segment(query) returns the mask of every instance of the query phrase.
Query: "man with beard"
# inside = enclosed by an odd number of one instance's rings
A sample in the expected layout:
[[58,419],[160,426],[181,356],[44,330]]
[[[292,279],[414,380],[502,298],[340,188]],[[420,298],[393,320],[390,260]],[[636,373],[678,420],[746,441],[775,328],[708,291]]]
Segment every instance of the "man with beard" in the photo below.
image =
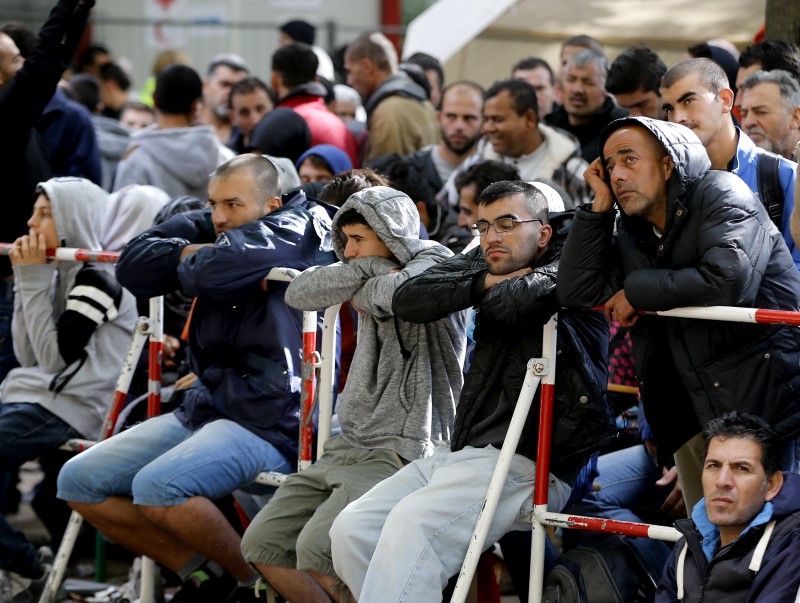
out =
[[497,82],[486,92],[485,97],[483,132],[487,140],[479,146],[478,153],[482,160],[495,160],[512,165],[519,170],[521,179],[526,182],[547,179],[554,181],[568,192],[575,204],[589,202],[591,198],[583,176],[588,164],[581,156],[581,148],[576,140],[563,132],[539,122],[537,95],[535,88],[525,81],[512,79]]
[[427,146],[406,156],[408,160],[435,192],[439,192],[455,170],[474,154],[476,146],[481,134],[484,89],[472,81],[460,81],[449,85],[442,92],[440,108],[437,112],[437,120],[440,128],[441,142]]

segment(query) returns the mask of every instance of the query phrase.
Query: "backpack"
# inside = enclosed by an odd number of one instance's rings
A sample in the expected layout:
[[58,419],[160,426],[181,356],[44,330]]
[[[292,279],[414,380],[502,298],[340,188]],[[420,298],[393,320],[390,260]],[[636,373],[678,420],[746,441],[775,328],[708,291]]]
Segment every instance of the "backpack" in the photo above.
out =
[[757,158],[757,181],[759,197],[768,212],[769,216],[780,232],[782,232],[782,221],[784,202],[784,196],[779,177],[779,171],[781,156],[767,152],[760,152]]
[[648,571],[639,554],[626,538],[612,534],[589,534],[580,545],[561,555],[547,578],[543,592],[542,603],[653,603],[657,581]]

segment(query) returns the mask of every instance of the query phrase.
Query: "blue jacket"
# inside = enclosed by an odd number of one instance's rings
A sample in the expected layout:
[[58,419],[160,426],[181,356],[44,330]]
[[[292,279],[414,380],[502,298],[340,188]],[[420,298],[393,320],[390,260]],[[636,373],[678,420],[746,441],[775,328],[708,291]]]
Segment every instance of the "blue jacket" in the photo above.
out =
[[[297,457],[302,344],[302,314],[284,303],[286,283],[270,282],[266,293],[260,288],[260,281],[272,267],[287,267],[300,270],[334,261],[330,233],[331,217],[336,208],[307,200],[301,191],[286,199],[281,208],[251,223],[215,236],[208,209],[178,215],[138,236],[122,252],[117,268],[117,279],[138,297],[150,297],[164,294],[179,288],[197,299],[191,320],[190,343],[192,369],[199,378],[199,384],[185,392],[176,414],[190,428],[195,429],[215,419],[228,418],[270,442],[290,460]],[[188,244],[216,243],[180,261],[181,250]]]
[[102,185],[100,151],[91,115],[86,108],[67,97],[62,90],[57,89],[47,105],[36,126],[49,152],[50,162],[54,176],[73,176],[85,178],[98,185]]
[[[729,603],[767,602],[772,603],[794,603],[800,587],[800,475],[784,473],[784,485],[772,502],[768,502],[736,541],[719,549],[719,528],[708,521],[705,511],[705,499],[695,506],[691,519],[676,521],[676,527],[685,535],[674,548],[658,587],[655,603],[678,602],[677,583],[678,560],[683,548],[687,549],[683,565],[684,601],[725,601]],[[758,570],[751,570],[755,549],[763,537],[769,540]],[[775,522],[771,535],[764,536],[768,523]]]
[[[800,269],[800,252],[797,248],[791,236],[789,224],[794,202],[794,196],[796,173],[796,163],[787,159],[780,159],[779,178],[784,197],[784,204],[780,230],[791,253],[796,266]],[[757,161],[759,155],[766,152],[757,146],[741,129],[737,128],[739,136],[736,155],[732,172],[741,178],[754,193],[760,198],[758,191]]]

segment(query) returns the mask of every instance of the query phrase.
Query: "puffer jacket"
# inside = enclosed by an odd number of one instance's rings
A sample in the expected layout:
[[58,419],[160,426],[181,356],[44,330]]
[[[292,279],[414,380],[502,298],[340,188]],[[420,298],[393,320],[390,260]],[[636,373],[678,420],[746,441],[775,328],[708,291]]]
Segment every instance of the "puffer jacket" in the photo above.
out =
[[[719,528],[707,521],[705,499],[693,508],[692,519],[677,520],[676,526],[685,536],[676,545],[666,565],[655,599],[656,603],[719,601],[730,603],[795,603],[800,585],[800,475],[785,473],[783,486],[776,497],[763,508],[737,540],[719,549]],[[683,597],[679,598],[678,573],[683,583]],[[755,554],[760,547],[765,547],[760,558]]]
[[[445,261],[402,284],[392,300],[395,314],[406,320],[421,322],[436,320],[451,312],[474,306],[477,310],[474,338],[476,345],[459,401],[451,447],[455,451],[465,447],[502,446],[525,375],[528,360],[542,355],[542,327],[558,309],[555,286],[560,254],[572,213],[550,216],[554,234],[546,253],[532,264],[533,272],[523,277],[516,277],[485,290],[483,284],[487,266],[480,247]],[[597,312],[566,312],[559,314],[551,470],[562,479],[571,479],[592,453],[614,437],[615,429],[606,398],[608,333],[605,318]],[[516,452],[534,460],[538,437],[538,395],[530,412]]]
[[[258,220],[215,236],[208,209],[180,214],[138,236],[122,252],[117,268],[117,279],[138,297],[152,297],[179,289],[197,299],[191,320],[190,341],[192,368],[200,383],[185,392],[176,415],[192,430],[218,418],[228,418],[270,442],[289,459],[297,457],[301,378],[302,314],[285,303],[286,283],[270,281],[267,293],[260,288],[261,279],[275,266],[303,270],[311,266],[331,263],[334,259],[330,234],[330,219],[336,208],[309,201],[301,191],[285,197],[282,207]],[[187,244],[216,243],[180,261],[180,253]]]
[[[757,199],[740,178],[723,171],[709,171],[710,162],[700,140],[686,127],[659,121],[627,118],[615,122],[601,135],[601,147],[614,129],[636,123],[649,129],[666,149],[676,166],[668,186],[665,230],[659,238],[648,221],[622,214],[614,234],[615,211],[596,213],[579,207],[563,253],[557,288],[560,303],[569,308],[596,307],[622,288],[634,309],[655,311],[687,306],[732,306],[790,310],[800,309],[800,278],[784,240]],[[757,414],[772,424],[783,438],[800,433],[800,332],[795,327],[758,325],[690,319],[641,316],[631,331],[636,371],[648,420],[659,444],[659,461],[670,466],[673,452],[700,431],[700,425],[733,409]]]

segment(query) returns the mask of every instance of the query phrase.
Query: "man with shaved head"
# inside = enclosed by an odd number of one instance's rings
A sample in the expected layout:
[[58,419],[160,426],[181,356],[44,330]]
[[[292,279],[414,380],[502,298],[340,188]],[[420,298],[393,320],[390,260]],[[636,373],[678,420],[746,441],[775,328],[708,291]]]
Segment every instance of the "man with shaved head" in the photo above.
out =
[[[800,307],[800,277],[780,233],[771,224],[767,212],[742,180],[723,170],[710,170],[710,162],[698,136],[684,126],[641,117],[615,120],[600,135],[601,157],[586,170],[586,180],[596,194],[593,203],[578,209],[562,255],[557,286],[559,302],[569,308],[605,306],[606,315],[631,328],[635,364],[646,415],[658,443],[659,464],[666,469],[676,463],[689,509],[700,497],[700,449],[691,445],[702,426],[726,408],[757,414],[777,429],[790,462],[783,468],[797,471],[795,449],[800,427],[800,332],[789,326],[771,327],[640,315],[640,311],[658,311],[687,306],[731,306],[796,310]],[[621,213],[615,232],[616,205]],[[694,461],[698,472],[689,472]]]
[[394,153],[402,156],[428,145],[438,142],[438,130],[435,111],[424,90],[403,73],[399,73],[397,53],[388,38],[379,33],[368,33],[360,36],[348,45],[344,58],[344,65],[347,72],[347,84],[357,90],[364,103],[368,118],[367,124],[368,135],[364,157],[365,162],[377,157]]

